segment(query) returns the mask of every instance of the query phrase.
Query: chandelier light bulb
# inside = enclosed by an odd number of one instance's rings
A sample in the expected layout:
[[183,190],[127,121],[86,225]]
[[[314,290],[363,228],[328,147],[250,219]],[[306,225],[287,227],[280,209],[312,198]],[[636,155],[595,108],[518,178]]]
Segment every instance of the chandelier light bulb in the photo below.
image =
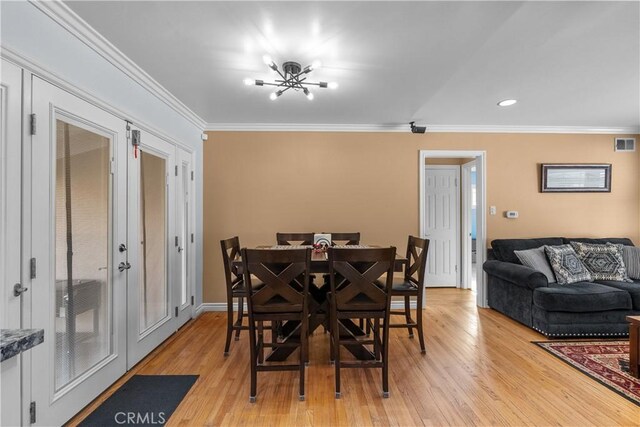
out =
[[320,61],[316,60],[315,62],[314,60],[310,66],[310,70],[314,70],[320,68],[322,64]]
[[310,92],[306,94],[307,99],[311,101],[314,99],[314,94]]
[[268,66],[271,66],[273,64],[273,60],[272,59],[269,55],[265,54],[263,57],[263,59],[264,63]]
[[329,82],[328,84],[328,88],[331,89],[337,89],[338,87],[338,83],[336,82]]
[[254,79],[246,78],[243,81],[245,85],[250,86],[255,84],[255,80]]
[[277,99],[279,95],[278,96],[276,92],[274,92],[270,94],[269,98],[273,101]]

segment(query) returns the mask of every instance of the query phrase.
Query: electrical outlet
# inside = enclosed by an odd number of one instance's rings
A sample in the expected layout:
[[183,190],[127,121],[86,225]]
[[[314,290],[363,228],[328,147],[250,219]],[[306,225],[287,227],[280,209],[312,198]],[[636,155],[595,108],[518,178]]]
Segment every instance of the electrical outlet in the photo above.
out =
[[496,206],[490,206],[490,215],[496,215],[497,211]]

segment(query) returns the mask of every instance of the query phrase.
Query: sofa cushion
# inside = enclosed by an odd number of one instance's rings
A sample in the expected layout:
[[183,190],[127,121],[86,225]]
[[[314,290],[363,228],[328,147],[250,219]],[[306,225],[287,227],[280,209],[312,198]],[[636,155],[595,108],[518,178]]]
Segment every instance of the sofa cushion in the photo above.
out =
[[578,242],[594,244],[607,244],[605,243],[620,244],[630,246],[634,245],[632,241],[628,238],[563,238],[563,243],[568,245],[571,241]]
[[547,277],[548,283],[555,283],[556,279],[555,275],[548,260],[543,246],[538,248],[518,251],[520,250],[513,251],[523,265],[534,269],[543,273]]
[[565,285],[551,284],[547,287],[536,288],[533,293],[533,301],[534,305],[548,311],[578,312],[596,312],[610,310],[629,310],[632,306],[631,297],[629,293],[623,290],[597,283],[589,282],[579,282],[569,285]]
[[523,250],[539,248],[539,247],[547,245],[559,245],[563,244],[563,238],[559,237],[554,238],[522,239],[497,239],[492,241],[491,244],[495,258],[500,261],[504,261],[513,263],[520,264],[520,261],[513,251],[518,250]]
[[556,277],[557,283],[561,285],[575,283],[585,281],[592,281],[591,275],[580,259],[571,245],[566,244],[558,246],[545,246],[545,251]]
[[623,246],[623,258],[628,275],[632,279],[640,279],[640,247],[627,246]]
[[603,285],[618,289],[623,290],[629,293],[631,297],[633,309],[636,310],[640,310],[640,280],[635,280],[631,283],[618,281],[599,281],[595,282]]
[[582,262],[590,273],[593,280],[606,280],[630,282],[622,255],[622,245],[608,243],[606,244],[594,244],[579,242],[570,242],[572,246]]

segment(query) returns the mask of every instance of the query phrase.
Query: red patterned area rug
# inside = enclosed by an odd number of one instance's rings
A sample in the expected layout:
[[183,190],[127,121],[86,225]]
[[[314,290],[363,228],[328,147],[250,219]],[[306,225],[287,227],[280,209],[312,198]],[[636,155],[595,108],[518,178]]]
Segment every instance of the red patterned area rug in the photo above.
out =
[[640,406],[640,380],[633,377],[629,374],[629,341],[544,341],[534,343],[607,387]]

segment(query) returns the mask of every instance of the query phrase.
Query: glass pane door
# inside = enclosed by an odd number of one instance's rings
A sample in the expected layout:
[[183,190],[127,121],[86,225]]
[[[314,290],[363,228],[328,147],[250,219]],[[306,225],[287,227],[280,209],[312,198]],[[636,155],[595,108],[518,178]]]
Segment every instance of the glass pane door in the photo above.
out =
[[142,150],[139,161],[139,180],[140,184],[139,201],[140,205],[138,238],[140,259],[139,278],[139,332],[143,333],[169,315],[167,272],[167,185],[166,181],[167,159]]
[[24,256],[32,258],[36,276],[27,283],[32,300],[31,327],[44,330],[45,341],[31,350],[31,373],[30,398],[37,406],[37,425],[62,425],[122,375],[126,369],[126,271],[119,271],[118,266],[126,261],[126,254],[118,252],[119,245],[126,244],[126,130],[124,121],[40,79],[33,77],[32,109],[38,119],[38,128],[30,143],[31,183],[28,191],[31,207],[29,230],[31,250]]
[[109,282],[111,219],[110,211],[111,175],[110,170],[111,142],[108,137],[77,126],[63,119],[56,119],[55,210],[55,336],[50,338],[55,339],[55,392],[59,390],[89,370],[112,353],[111,315]]
[[193,255],[194,244],[191,237],[194,232],[193,186],[192,173],[193,167],[192,154],[178,147],[176,156],[178,163],[178,175],[176,200],[178,243],[176,254],[177,268],[176,275],[178,286],[176,290],[176,299],[179,303],[177,315],[178,326],[182,325],[192,317],[192,307],[191,303],[195,270],[195,259]]
[[147,132],[141,131],[141,145],[136,149],[130,149],[128,156],[129,174],[128,223],[131,246],[128,251],[128,260],[130,264],[128,290],[128,366],[132,367],[176,330],[175,315],[175,305],[176,299],[171,290],[179,283],[171,277],[176,269],[174,255],[177,244],[175,225],[175,199],[174,192],[176,179],[175,164],[175,147],[167,142]]

